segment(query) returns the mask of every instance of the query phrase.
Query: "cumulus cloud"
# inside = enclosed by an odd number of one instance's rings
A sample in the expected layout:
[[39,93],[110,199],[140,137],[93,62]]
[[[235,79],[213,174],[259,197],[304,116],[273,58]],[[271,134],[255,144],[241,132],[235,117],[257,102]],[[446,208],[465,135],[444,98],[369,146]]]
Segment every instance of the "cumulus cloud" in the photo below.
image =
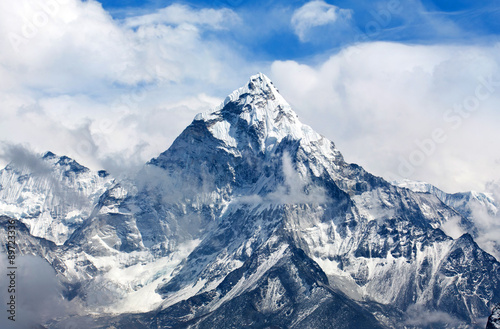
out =
[[430,182],[448,192],[467,190],[484,190],[486,182],[498,176],[496,160],[500,155],[497,145],[497,127],[500,122],[500,116],[497,110],[500,100],[500,78],[498,44],[483,46],[442,46],[408,45],[384,42],[370,42],[349,47],[316,65],[305,64],[294,61],[275,61],[271,68],[271,76],[283,95],[291,104],[303,121],[335,142],[348,161],[358,163],[373,173],[392,180],[406,178]]
[[317,1],[311,1],[294,11],[291,21],[292,26],[295,32],[301,41],[308,41],[311,29],[321,26],[337,23],[343,23],[350,20],[352,14],[351,10],[343,9],[333,5],[331,5],[321,0]]
[[[144,162],[166,149],[173,140],[192,119],[195,114],[217,105],[223,96],[242,83],[241,76],[246,77],[259,70],[246,63],[233,49],[213,35],[240,23],[238,15],[229,9],[195,9],[182,5],[172,5],[144,15],[135,15],[122,20],[113,19],[97,1],[61,0],[23,0],[13,3],[0,3],[0,34],[7,37],[0,39],[1,52],[0,57],[0,119],[3,124],[0,139],[28,143],[39,153],[49,149],[59,154],[66,154],[95,169],[114,162],[113,158],[133,158],[133,162]],[[237,67],[241,70],[228,70],[227,67]]]
[[[0,39],[4,50],[0,56],[3,69],[22,86],[27,85],[56,93],[67,92],[84,92],[91,88],[95,92],[97,84],[135,84],[140,82],[169,81],[177,81],[193,75],[199,78],[208,78],[202,72],[215,75],[216,62],[203,67],[207,60],[223,55],[223,44],[216,45],[202,41],[203,27],[213,28],[233,26],[239,17],[229,9],[216,10],[212,9],[193,10],[188,7],[175,4],[159,10],[152,14],[127,18],[124,22],[115,20],[95,1],[57,0],[23,0],[12,4],[3,3],[0,8],[2,13],[2,22],[0,32],[9,37]],[[31,74],[21,76],[22,71]]]

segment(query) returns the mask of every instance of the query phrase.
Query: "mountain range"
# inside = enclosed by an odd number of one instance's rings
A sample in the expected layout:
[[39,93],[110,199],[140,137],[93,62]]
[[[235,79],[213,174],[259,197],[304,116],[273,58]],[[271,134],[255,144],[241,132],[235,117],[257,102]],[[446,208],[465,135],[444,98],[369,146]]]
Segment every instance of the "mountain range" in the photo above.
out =
[[[496,217],[498,206],[493,197],[483,194],[447,194],[427,184],[406,181],[391,183],[366,171],[358,165],[347,163],[333,143],[302,122],[267,76],[258,73],[244,86],[230,94],[219,107],[198,115],[165,152],[152,159],[134,176],[118,180],[104,171],[94,172],[67,157],[48,153],[24,163],[12,163],[0,172],[0,221],[4,224],[11,218],[18,219],[18,253],[43,258],[53,269],[61,287],[61,299],[70,306],[66,312],[36,324],[47,328],[484,328],[494,306],[500,302],[500,264],[497,258],[498,245],[486,238],[472,211],[479,208]],[[1,239],[6,242],[6,226],[2,224]]]

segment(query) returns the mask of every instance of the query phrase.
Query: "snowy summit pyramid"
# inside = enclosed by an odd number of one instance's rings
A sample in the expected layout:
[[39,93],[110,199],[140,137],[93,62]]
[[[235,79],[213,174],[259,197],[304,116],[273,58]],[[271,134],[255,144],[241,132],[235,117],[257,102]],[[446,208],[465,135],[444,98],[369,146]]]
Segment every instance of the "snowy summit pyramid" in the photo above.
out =
[[[313,143],[329,148],[334,145],[317,133],[310,127],[301,123],[297,115],[286,101],[280,94],[268,77],[261,73],[251,77],[247,85],[236,90],[228,96],[222,104],[214,110],[198,114],[195,118],[192,125],[182,134],[181,139],[194,124],[199,127],[203,126],[212,137],[218,140],[222,147],[236,155],[240,155],[244,152],[250,150],[256,154],[272,154],[284,139],[298,141],[304,145]],[[340,156],[339,152],[335,151],[335,156]]]
[[43,249],[43,240],[25,232],[19,237],[24,253],[34,253],[48,260],[65,286],[65,298],[78,304],[90,314],[109,313],[100,317],[70,314],[48,324],[48,328],[63,328],[68,324],[83,320],[87,329],[113,326],[121,328],[475,328],[484,327],[494,305],[500,302],[500,265],[496,259],[481,249],[469,233],[453,240],[439,227],[463,215],[433,195],[395,186],[367,172],[358,165],[346,163],[333,143],[304,125],[265,75],[257,74],[243,87],[235,91],[216,109],[198,115],[166,151],[147,163],[136,178],[113,183],[98,199],[92,212],[63,245]]
[[256,132],[261,152],[270,151],[286,137],[290,137],[297,140],[318,141],[321,137],[309,127],[299,122],[298,117],[278,91],[268,77],[263,74],[252,76],[247,85],[235,91],[227,97],[222,105],[214,111],[200,114],[196,116],[195,120],[202,120],[214,123],[209,129],[215,137],[223,141],[228,145],[237,148],[235,136],[244,130]]

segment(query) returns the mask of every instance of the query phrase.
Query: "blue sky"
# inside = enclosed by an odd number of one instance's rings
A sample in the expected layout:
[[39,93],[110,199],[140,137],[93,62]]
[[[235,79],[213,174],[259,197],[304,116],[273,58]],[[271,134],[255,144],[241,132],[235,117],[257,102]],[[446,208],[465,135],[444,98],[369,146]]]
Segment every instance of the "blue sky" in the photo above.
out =
[[498,144],[500,119],[500,7],[497,1],[455,1],[401,0],[354,1],[290,0],[251,1],[237,0],[191,1],[19,0],[0,4],[0,166],[8,163],[11,146],[19,144],[34,152],[51,151],[69,156],[94,169],[105,168],[118,175],[133,171],[166,149],[198,113],[215,107],[233,90],[246,83],[250,75],[261,72],[269,76],[304,122],[334,142],[348,161],[360,164],[374,174],[390,179],[411,179],[428,181],[447,191],[474,190],[489,191],[500,182],[500,148]]
[[243,20],[241,26],[222,36],[229,42],[233,42],[247,49],[249,56],[256,60],[270,60],[305,59],[324,53],[329,53],[356,42],[361,34],[363,40],[377,41],[377,40],[424,44],[443,43],[469,43],[478,41],[487,42],[498,37],[500,33],[500,7],[495,0],[477,1],[462,0],[454,1],[398,1],[375,1],[357,0],[325,1],[325,3],[352,11],[352,18],[345,27],[324,25],[314,28],[313,35],[305,42],[300,41],[289,23],[294,11],[308,2],[304,0],[286,1],[256,1],[234,0],[198,1],[103,1],[101,5],[117,19],[143,12],[151,12],[174,3],[181,3],[196,8],[232,8]]

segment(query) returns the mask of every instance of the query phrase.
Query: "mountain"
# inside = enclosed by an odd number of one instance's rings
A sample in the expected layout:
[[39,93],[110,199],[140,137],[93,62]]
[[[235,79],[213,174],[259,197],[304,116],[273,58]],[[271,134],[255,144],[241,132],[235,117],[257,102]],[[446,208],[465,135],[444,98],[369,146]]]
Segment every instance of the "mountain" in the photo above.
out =
[[4,215],[19,219],[26,225],[33,236],[44,238],[57,244],[62,245],[72,233],[90,214],[97,200],[111,184],[112,179],[106,171],[93,172],[67,156],[58,156],[51,152],[47,152],[41,157],[34,157],[21,163],[11,163],[0,171],[0,209]]
[[415,192],[429,193],[434,195],[446,204],[454,209],[464,217],[471,220],[473,219],[473,212],[480,207],[482,208],[491,215],[496,215],[499,210],[499,206],[491,194],[475,192],[475,191],[452,193],[453,194],[447,193],[428,183],[408,180],[399,181],[391,182],[395,185],[407,188]]
[[495,256],[498,261],[500,258],[500,239],[498,236],[500,233],[500,206],[491,193],[481,193],[473,191],[453,193],[447,193],[428,183],[408,180],[392,182],[394,185],[407,188],[415,192],[425,193],[429,193],[436,196],[444,203],[458,212],[462,216],[453,219],[445,223],[441,227],[449,236],[456,236],[465,233],[471,234],[482,248]]
[[113,184],[96,200],[92,211],[63,244],[43,248],[46,239],[34,237],[27,231],[21,235],[20,252],[39,255],[52,265],[65,288],[64,297],[85,310],[43,324],[49,328],[64,328],[70,323],[85,323],[85,328],[311,328],[483,328],[493,306],[500,301],[500,262],[480,248],[469,233],[452,239],[440,227],[454,218],[467,219],[433,194],[416,192],[396,186],[367,172],[359,165],[346,163],[333,143],[303,124],[269,79],[263,74],[253,75],[246,85],[230,94],[219,108],[198,115],[165,152],[148,162],[136,176]]

